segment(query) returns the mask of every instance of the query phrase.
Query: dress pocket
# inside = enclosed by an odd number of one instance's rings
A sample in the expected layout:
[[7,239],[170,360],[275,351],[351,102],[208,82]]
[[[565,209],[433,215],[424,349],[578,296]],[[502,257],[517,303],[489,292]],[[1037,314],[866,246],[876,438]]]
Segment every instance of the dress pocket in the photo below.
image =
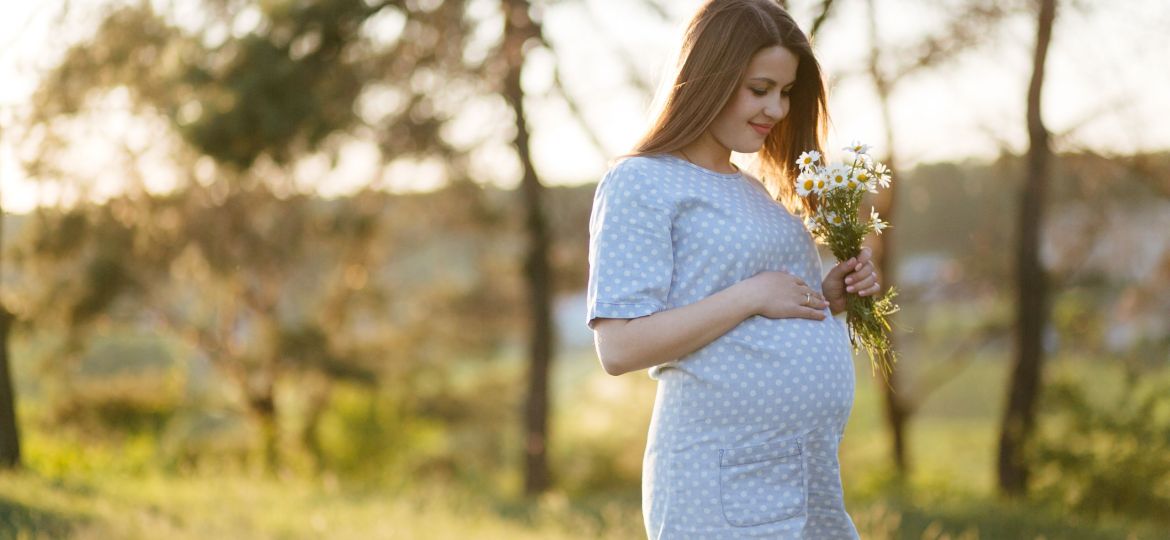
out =
[[719,483],[721,507],[726,520],[731,526],[744,527],[774,522],[803,514],[806,509],[805,479],[801,438],[797,437],[753,446],[719,449]]

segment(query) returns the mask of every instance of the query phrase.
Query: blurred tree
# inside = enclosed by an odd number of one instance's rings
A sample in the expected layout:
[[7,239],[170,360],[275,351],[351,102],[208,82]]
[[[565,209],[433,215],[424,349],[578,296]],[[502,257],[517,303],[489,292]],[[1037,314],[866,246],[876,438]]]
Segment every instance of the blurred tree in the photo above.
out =
[[1027,490],[1028,470],[1024,455],[1026,445],[1033,429],[1037,397],[1042,385],[1045,331],[1048,318],[1048,283],[1040,259],[1040,231],[1050,176],[1051,147],[1050,135],[1043,121],[1041,111],[1045,66],[1056,13],[1056,0],[1039,0],[1032,76],[1027,95],[1027,124],[1029,139],[1027,177],[1022,191],[1016,251],[1016,280],[1018,300],[1016,315],[1016,351],[1001,428],[998,461],[998,487],[1001,493],[1008,496],[1023,495]]
[[549,370],[555,337],[552,327],[551,300],[551,279],[548,260],[549,230],[544,212],[544,190],[532,161],[521,79],[527,44],[539,40],[542,32],[539,19],[532,17],[532,7],[527,0],[504,0],[501,5],[504,21],[504,33],[500,58],[504,63],[503,95],[514,113],[515,132],[514,145],[523,167],[521,186],[524,201],[528,250],[524,267],[529,293],[529,362],[528,391],[525,418],[525,494],[534,495],[545,491],[550,483],[547,464],[548,412],[548,390]]
[[[36,179],[68,182],[68,121],[94,109],[103,94],[126,92],[133,114],[162,121],[187,144],[170,155],[187,180],[173,198],[129,197],[110,202],[108,210],[76,210],[53,216],[42,212],[43,243],[32,253],[48,258],[76,257],[85,262],[87,279],[52,293],[68,307],[67,323],[77,327],[117,307],[122,296],[134,292],[180,335],[192,335],[237,384],[264,435],[266,463],[275,467],[277,442],[275,384],[287,367],[311,359],[317,367],[337,370],[338,341],[329,330],[344,321],[345,310],[338,307],[324,311],[336,316],[303,328],[287,321],[286,305],[303,292],[292,279],[298,261],[325,256],[302,241],[316,234],[305,198],[295,194],[297,160],[319,151],[336,158],[346,130],[374,130],[385,156],[439,157],[449,176],[461,177],[466,158],[437,135],[449,112],[434,105],[436,87],[442,83],[455,98],[477,73],[463,63],[464,2],[433,4],[387,1],[371,5],[357,0],[324,0],[301,3],[262,3],[214,0],[206,2],[205,18],[196,28],[173,26],[147,3],[113,9],[104,16],[93,36],[70,48],[38,88],[27,130],[33,150],[25,168]],[[351,243],[335,261],[341,269],[324,286],[365,281],[367,270],[362,258],[377,227],[377,208],[337,217],[334,240]],[[161,299],[146,300],[172,269],[192,257],[212,313],[195,316],[186,310],[168,311]],[[377,113],[358,118],[360,103],[384,100]],[[375,18],[381,26],[402,24],[396,35],[371,30]]]
[[[19,434],[16,413],[16,398],[12,381],[9,357],[9,337],[14,317],[7,307],[6,303],[0,297],[0,468],[11,469],[19,467],[21,463]],[[0,205],[0,262],[3,262],[3,231],[4,213],[2,205]],[[7,123],[7,118],[0,118],[0,141],[2,141]],[[4,273],[0,269],[0,277]]]
[[[442,132],[473,107],[494,111],[503,103],[515,113],[515,145],[524,173],[522,187],[528,219],[530,312],[534,363],[547,362],[552,346],[546,231],[540,212],[542,199],[528,150],[526,122],[519,79],[525,45],[541,35],[525,4],[501,3],[507,36],[500,32],[498,48],[465,40],[468,36],[491,35],[498,18],[466,16],[466,1],[418,2],[335,0],[295,3],[260,3],[231,0],[206,1],[206,19],[175,25],[146,5],[113,10],[104,17],[95,36],[72,48],[41,86],[29,135],[38,142],[27,169],[39,179],[68,179],[61,166],[68,137],[62,121],[92,108],[102,92],[127,91],[135,114],[162,119],[195,152],[173,151],[178,167],[193,172],[187,182],[207,208],[230,208],[200,236],[198,229],[179,231],[202,239],[193,247],[172,246],[168,256],[203,258],[226,289],[218,323],[202,339],[203,347],[216,352],[228,346],[217,342],[243,324],[261,336],[248,360],[228,360],[221,368],[239,382],[269,441],[275,440],[273,382],[279,379],[284,356],[276,336],[285,335],[281,317],[251,318],[281,309],[285,283],[280,273],[297,248],[271,228],[274,217],[260,218],[251,207],[273,196],[284,200],[294,191],[295,167],[300,159],[321,151],[335,160],[347,134],[376,140],[385,160],[436,164],[443,178],[456,186],[466,219],[484,223],[503,222],[480,202],[478,190],[458,188],[471,178],[470,151],[495,143],[498,132],[478,133],[479,139],[454,145]],[[437,318],[431,336],[442,336],[446,327],[457,329],[456,342],[500,333],[512,319],[504,301],[511,289],[486,286],[476,294],[452,287],[462,295],[459,317]],[[531,372],[528,425],[538,426],[545,415],[547,367]],[[114,304],[116,288],[104,287],[100,298],[89,301],[95,314]],[[188,220],[190,208],[173,216],[143,213],[131,221]],[[535,445],[543,453],[545,429],[533,427]],[[480,314],[475,330],[448,321],[470,319]],[[416,350],[435,351],[434,341],[427,338]],[[184,318],[167,316],[179,328]],[[117,277],[123,270],[107,270],[105,275]],[[492,245],[479,243],[476,250],[488,251]],[[557,88],[573,104],[558,79]],[[440,213],[419,216],[434,221]]]
[[[883,121],[885,156],[880,159],[897,176],[899,168],[894,117],[891,100],[898,87],[911,76],[926,70],[936,69],[991,40],[992,31],[1011,11],[997,1],[967,0],[954,8],[940,30],[915,39],[907,45],[896,45],[891,52],[879,33],[877,0],[867,0],[869,51],[865,71],[874,88]],[[933,375],[924,379],[933,385],[917,385],[908,393],[899,369],[889,375],[888,384],[879,384],[884,398],[885,419],[891,434],[891,455],[900,477],[904,479],[909,471],[910,458],[907,454],[906,433],[909,419],[941,380]],[[896,180],[889,188],[881,191],[872,203],[877,212],[893,226],[880,235],[869,238],[867,243],[871,246],[883,286],[887,288],[897,286],[895,241],[899,235],[896,204],[902,182]],[[947,370],[952,376],[959,371]],[[826,11],[831,2],[825,1]],[[823,16],[816,21],[823,22]]]
[[[355,205],[314,211],[306,195],[280,200],[262,188],[236,192],[219,204],[208,204],[209,190],[194,188],[162,197],[113,199],[103,206],[81,206],[59,213],[43,209],[15,252],[16,261],[36,280],[28,293],[28,318],[51,328],[57,320],[69,335],[66,354],[84,348],[84,336],[104,319],[136,320],[191,340],[239,390],[246,409],[261,427],[264,463],[276,467],[278,434],[275,389],[277,382],[296,373],[319,373],[330,377],[371,381],[377,355],[349,332],[347,315],[378,308],[376,295],[360,276],[377,222],[377,208]],[[250,220],[263,226],[251,231],[240,225]]]

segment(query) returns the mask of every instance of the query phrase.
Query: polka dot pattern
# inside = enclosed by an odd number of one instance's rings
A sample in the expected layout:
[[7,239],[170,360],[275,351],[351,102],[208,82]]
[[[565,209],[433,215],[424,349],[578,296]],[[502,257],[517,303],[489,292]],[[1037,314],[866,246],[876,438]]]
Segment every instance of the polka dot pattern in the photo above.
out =
[[[838,455],[839,444],[852,407],[855,380],[847,333],[842,319],[830,317],[820,321],[752,316],[700,350],[647,371],[659,383],[643,461],[643,514],[649,539],[730,538],[859,539],[843,502]],[[670,155],[627,158],[610,169],[598,184],[591,216],[586,324],[592,329],[598,317],[635,318],[693,303],[763,271],[786,271],[819,290],[823,271],[815,244],[802,222],[773,200],[760,182],[747,174],[719,174]]]

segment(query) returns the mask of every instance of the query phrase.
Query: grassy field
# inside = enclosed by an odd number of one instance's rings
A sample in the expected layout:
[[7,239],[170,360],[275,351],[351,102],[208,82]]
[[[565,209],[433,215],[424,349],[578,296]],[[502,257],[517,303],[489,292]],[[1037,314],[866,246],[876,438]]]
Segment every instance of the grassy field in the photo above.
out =
[[[139,441],[116,446],[80,447],[57,434],[34,431],[26,434],[27,469],[0,475],[0,538],[260,538],[264,539],[325,538],[629,539],[643,537],[637,480],[655,383],[642,372],[617,378],[604,375],[589,350],[563,356],[555,368],[551,463],[559,488],[535,501],[521,498],[517,466],[476,487],[461,483],[395,478],[364,482],[341,481],[331,476],[266,476],[229,466],[207,472],[167,474],[149,467],[151,444]],[[1091,522],[1053,508],[998,501],[993,492],[995,449],[1005,364],[990,357],[976,358],[924,400],[910,429],[911,478],[901,487],[890,476],[887,435],[882,426],[878,389],[866,363],[857,362],[858,394],[840,454],[848,507],[865,539],[1154,539],[1168,536],[1155,525],[1118,519]],[[1105,396],[1121,374],[1107,367],[1072,361],[1051,364],[1052,374],[1068,370],[1098,382],[1098,392]]]
[[[617,496],[606,502],[569,499],[555,492],[531,503],[488,499],[436,486],[397,490],[362,491],[340,488],[331,483],[227,476],[223,478],[180,478],[153,476],[89,479],[48,479],[33,473],[0,476],[0,538],[274,538],[352,538],[615,539],[643,537],[637,503]],[[1096,539],[1165,538],[1154,526],[1129,523],[1085,523],[1024,505],[998,504],[975,498],[955,497],[925,505],[897,498],[851,505],[851,512],[864,539],[974,538],[997,539]]]

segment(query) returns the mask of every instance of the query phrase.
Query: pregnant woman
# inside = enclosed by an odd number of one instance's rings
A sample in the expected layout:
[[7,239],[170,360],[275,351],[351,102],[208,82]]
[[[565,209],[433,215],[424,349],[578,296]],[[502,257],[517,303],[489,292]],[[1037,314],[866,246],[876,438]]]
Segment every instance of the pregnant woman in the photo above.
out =
[[[775,0],[710,0],[701,6],[688,26],[673,84],[659,116],[634,149],[615,164],[598,183],[591,215],[587,323],[594,331],[599,358],[607,374],[617,375],[646,368],[658,385],[643,466],[643,514],[649,539],[789,538],[794,539],[851,539],[859,537],[843,502],[837,449],[851,411],[855,383],[850,345],[844,322],[832,316],[844,311],[846,294],[875,295],[881,290],[867,249],[824,274],[816,247],[800,216],[815,210],[815,203],[796,198],[792,185],[801,151],[821,148],[828,109],[820,69],[806,36]],[[756,154],[757,177],[730,163],[731,151]]]

